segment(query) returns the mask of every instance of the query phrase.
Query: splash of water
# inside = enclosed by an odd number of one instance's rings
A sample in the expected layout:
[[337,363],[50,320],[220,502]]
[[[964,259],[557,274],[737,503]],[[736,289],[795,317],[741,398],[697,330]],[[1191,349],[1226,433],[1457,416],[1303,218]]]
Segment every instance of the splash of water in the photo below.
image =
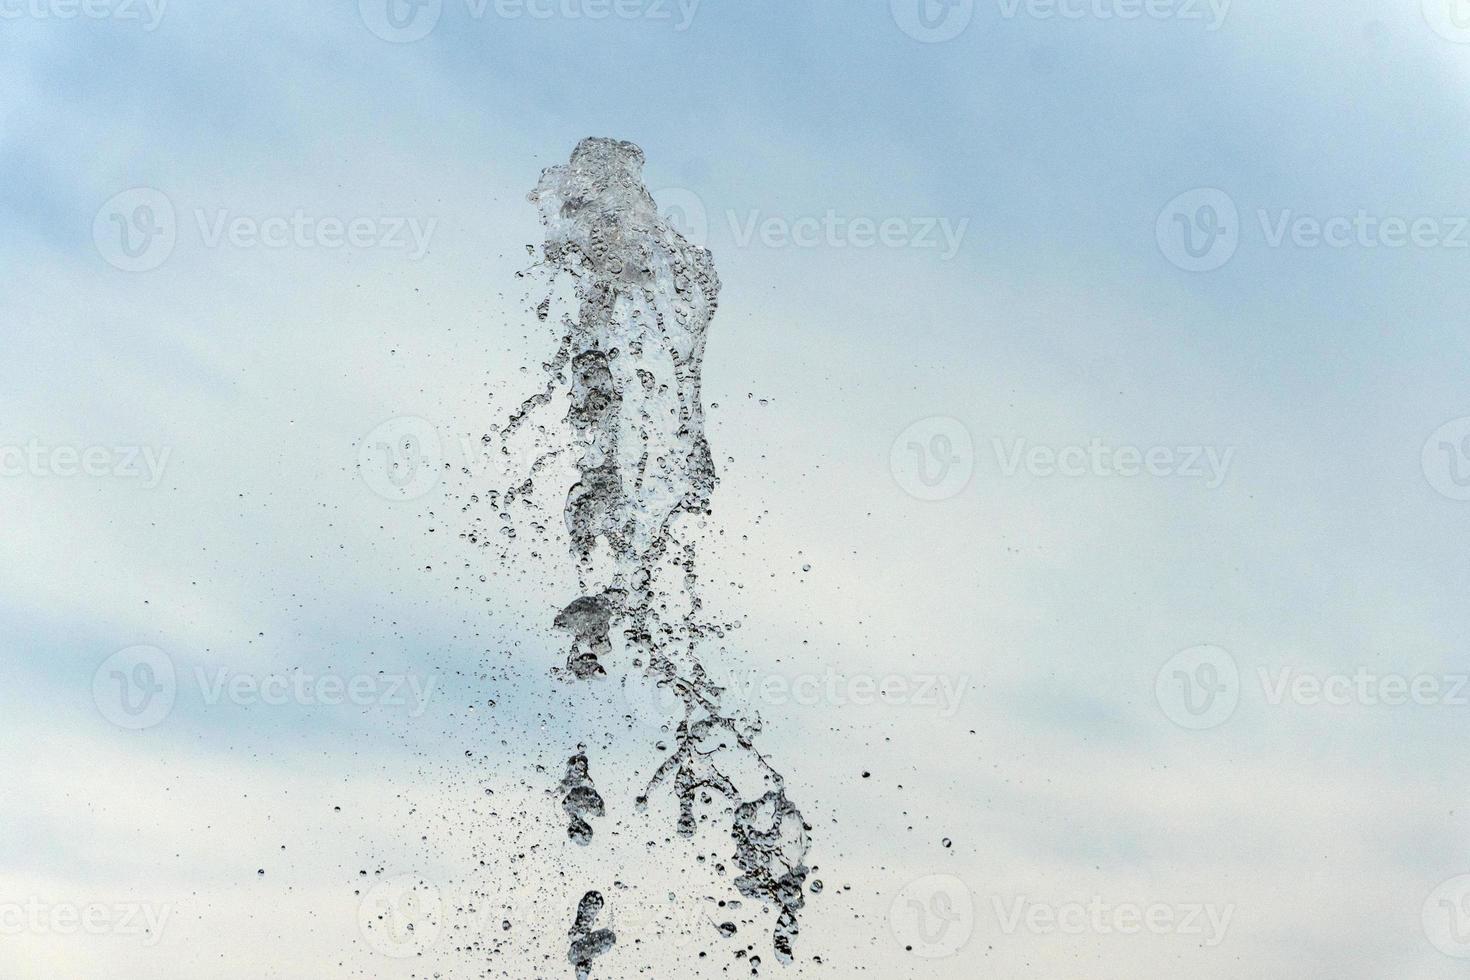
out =
[[593,838],[593,829],[587,818],[604,816],[604,802],[591,779],[589,762],[584,745],[579,745],[577,754],[569,758],[566,773],[559,787],[563,795],[563,807],[569,818],[568,838],[585,847]]
[[571,939],[568,958],[575,968],[577,980],[588,980],[593,959],[605,953],[614,946],[616,939],[614,932],[609,929],[594,929],[598,917],[601,913],[605,904],[603,896],[598,891],[589,891],[580,901],[569,935]]
[[[625,683],[630,668],[639,668],[683,705],[673,747],[638,800],[641,809],[655,790],[670,786],[679,804],[678,833],[691,838],[700,826],[697,808],[716,793],[727,801],[740,894],[778,909],[773,943],[778,960],[790,963],[807,874],[808,826],[786,794],[784,779],[755,747],[761,724],[722,706],[723,689],[712,683],[701,661],[701,645],[725,632],[702,618],[694,544],[679,538],[680,516],[708,514],[717,478],[706,436],[700,384],[706,337],[718,304],[720,282],[709,251],[689,243],[659,213],[640,177],[645,155],[633,143],[596,138],[580,142],[567,165],[547,168],[530,199],[538,206],[545,231],[543,274],[569,285],[576,311],[567,317],[545,390],[526,400],[499,433],[506,440],[565,389],[577,478],[566,498],[564,515],[583,593],[560,611],[554,625],[572,636],[564,677],[573,684],[606,677],[617,634],[630,661],[614,668]],[[586,758],[579,747],[562,785],[574,841],[590,841],[591,791]],[[583,969],[579,951],[590,941],[585,930],[573,942],[573,960]],[[542,320],[550,316],[549,300],[536,306]],[[505,494],[507,508],[522,491],[514,488]]]

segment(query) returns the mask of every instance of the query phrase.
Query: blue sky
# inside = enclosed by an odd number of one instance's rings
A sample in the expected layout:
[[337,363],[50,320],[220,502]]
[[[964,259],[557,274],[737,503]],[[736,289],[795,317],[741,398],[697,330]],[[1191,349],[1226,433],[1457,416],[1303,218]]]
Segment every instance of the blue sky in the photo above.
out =
[[[554,338],[526,314],[525,245],[540,240],[528,189],[588,134],[639,142],[656,198],[704,233],[725,285],[704,371],[720,485],[705,560],[712,604],[744,624],[726,651],[739,676],[847,679],[813,704],[766,696],[766,737],[811,820],[824,893],[811,901],[797,974],[912,977],[1457,976],[1470,854],[1461,753],[1469,710],[1451,691],[1464,671],[1469,403],[1465,391],[1467,42],[1438,0],[1231,4],[1214,30],[1208,5],[1176,3],[1127,21],[1128,0],[1015,6],[995,0],[926,9],[957,36],[932,43],[910,35],[917,4],[702,3],[598,20],[559,0],[545,19],[445,0],[432,32],[407,44],[383,40],[373,4],[203,3],[99,4],[102,19],[56,17],[64,2],[0,4],[0,262],[14,287],[0,294],[0,469],[4,743],[16,761],[0,813],[0,974],[19,977],[456,976],[476,964],[453,949],[515,908],[518,942],[487,966],[518,978],[558,955],[571,884],[506,855],[556,843],[554,820],[505,821],[566,758],[578,707],[547,674],[563,643],[545,628],[571,573],[557,547],[512,571],[453,537],[462,479],[453,471],[411,502],[383,497],[360,454],[389,419],[426,420],[449,460],[531,391]],[[414,959],[361,925],[363,869],[376,881],[429,880],[446,906],[483,905],[485,920],[444,913]],[[178,688],[167,716],[139,730],[117,724],[93,689],[99,666],[138,645],[161,651]],[[120,927],[83,938],[5,916],[30,902],[49,910],[135,903],[167,916],[156,942]],[[267,703],[248,683],[296,674],[368,682],[372,704]],[[956,705],[853,704],[851,679],[896,677],[964,690]],[[1078,906],[1170,911],[1172,929],[1045,928]],[[1203,663],[1236,671],[1223,720],[1171,698]],[[642,895],[659,892],[636,833],[578,873],[640,866]],[[120,253],[115,222],[161,218],[173,245]],[[1377,704],[1394,677],[1438,686],[1429,704]],[[632,958],[607,967],[699,970],[682,947]],[[384,677],[435,683],[423,712],[392,701]],[[1192,907],[1230,913],[1222,938],[1178,925]],[[642,755],[625,745],[607,780],[632,785]],[[1194,451],[1230,461],[1219,481],[1191,474]],[[1181,226],[1206,245],[1207,271],[1189,271]],[[647,928],[632,897],[614,911],[627,937]],[[1169,461],[1129,477],[1123,449]],[[1352,691],[1340,705],[1313,698],[1312,680]],[[55,450],[101,451],[91,476]],[[1312,232],[1334,222],[1356,230],[1336,248]],[[240,677],[242,694],[209,699],[209,685]]]

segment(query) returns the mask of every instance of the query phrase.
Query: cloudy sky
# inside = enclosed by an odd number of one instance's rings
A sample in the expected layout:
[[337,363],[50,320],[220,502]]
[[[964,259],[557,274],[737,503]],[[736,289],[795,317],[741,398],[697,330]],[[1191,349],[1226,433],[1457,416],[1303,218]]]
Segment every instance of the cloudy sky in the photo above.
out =
[[[720,664],[765,718],[765,742],[811,822],[815,875],[792,975],[841,977],[1460,977],[1470,952],[1469,683],[1470,394],[1467,387],[1470,18],[1457,0],[977,0],[794,4],[786,0],[347,0],[227,4],[212,0],[0,0],[0,417],[1,742],[10,761],[0,812],[0,975],[19,978],[566,977],[567,894],[599,877],[621,941],[593,975],[724,975],[747,946],[780,974],[758,923],[728,942],[709,929],[729,881],[670,905],[662,893],[699,877],[656,813],[623,822],[599,857],[566,857],[549,790],[579,735],[578,704],[550,674],[564,643],[546,627],[570,588],[563,551],[477,549],[458,537],[466,495],[496,483],[478,437],[538,386],[555,337],[526,310],[535,178],[589,134],[634,140],[647,152],[646,181],[674,222],[712,250],[725,285],[704,368],[711,440],[723,472],[704,560],[711,607],[740,624]],[[392,470],[380,448],[408,433],[431,465]],[[658,718],[607,767],[634,780]]]

